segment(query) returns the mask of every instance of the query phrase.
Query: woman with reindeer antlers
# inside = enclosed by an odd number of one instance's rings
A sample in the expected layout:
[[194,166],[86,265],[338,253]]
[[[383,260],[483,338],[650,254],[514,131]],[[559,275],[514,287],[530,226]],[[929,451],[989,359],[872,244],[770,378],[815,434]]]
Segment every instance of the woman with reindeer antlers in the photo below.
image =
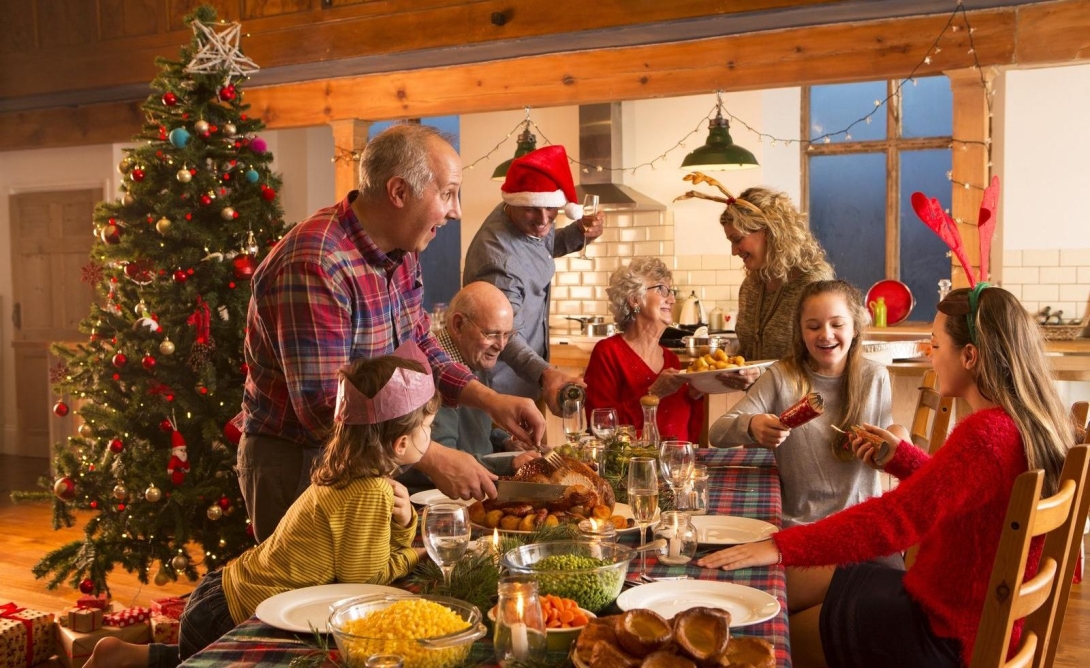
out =
[[[689,191],[674,200],[700,198],[724,203],[726,207],[719,219],[733,254],[742,259],[747,274],[739,290],[739,310],[736,331],[740,345],[739,353],[747,359],[779,359],[788,354],[791,346],[792,321],[802,289],[811,282],[835,278],[834,272],[821,246],[804,223],[803,216],[785,193],[762,187],[749,188],[736,198],[718,181],[698,172],[683,177],[694,184],[706,183],[718,189],[724,197]],[[747,389],[760,374],[759,368],[733,374],[722,374],[720,381],[735,389]]]

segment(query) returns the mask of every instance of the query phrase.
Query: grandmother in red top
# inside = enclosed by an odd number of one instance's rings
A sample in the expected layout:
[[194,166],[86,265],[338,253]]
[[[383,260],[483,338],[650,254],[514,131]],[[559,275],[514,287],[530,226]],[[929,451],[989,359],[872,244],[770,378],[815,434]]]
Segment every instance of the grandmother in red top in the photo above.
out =
[[[871,424],[864,427],[890,444],[889,452],[876,462],[874,445],[856,437],[850,442],[857,456],[901,480],[895,489],[814,523],[784,529],[766,541],[720,551],[698,560],[697,566],[732,569],[783,563],[787,566],[792,656],[795,666],[969,666],[990,576],[1015,478],[1029,469],[1045,470],[1044,495],[1055,494],[1067,450],[1076,442],[1075,431],[1048,373],[1041,331],[1017,298],[1005,290],[981,282],[973,289],[956,289],[940,302],[932,331],[932,361],[942,396],[964,398],[972,411],[957,424],[935,456]],[[907,572],[863,562],[915,544],[920,545],[915,563]],[[1035,575],[1044,542],[1038,537],[1031,546],[1025,577]],[[1019,641],[1022,621],[1016,622],[1011,642]],[[791,568],[840,564],[834,568]]]
[[631,263],[616,270],[611,276],[607,291],[611,311],[621,333],[600,341],[593,350],[585,375],[588,417],[595,408],[616,408],[618,424],[633,424],[642,434],[643,420],[640,398],[648,394],[659,396],[658,427],[663,439],[682,439],[698,443],[704,420],[703,393],[693,389],[679,373],[681,366],[678,356],[658,343],[661,335],[671,323],[674,302],[672,275],[664,263],[655,257],[634,258]]

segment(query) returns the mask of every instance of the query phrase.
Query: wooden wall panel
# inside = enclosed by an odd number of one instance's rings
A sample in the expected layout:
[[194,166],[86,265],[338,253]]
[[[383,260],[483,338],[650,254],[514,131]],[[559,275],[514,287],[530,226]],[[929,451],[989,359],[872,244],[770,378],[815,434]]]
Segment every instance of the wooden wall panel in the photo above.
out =
[[242,14],[243,20],[248,20],[288,14],[293,14],[311,9],[322,0],[243,0]]
[[[0,55],[20,53],[34,50],[36,46],[36,31],[34,27],[34,7],[28,2],[8,2],[4,9],[4,29],[0,34]],[[7,75],[0,69],[0,81],[6,80]]]
[[[184,17],[192,12],[199,6],[205,4],[212,6],[216,11],[218,20],[229,21],[239,21],[241,16],[240,0],[165,0],[168,5],[168,15],[170,19],[167,30],[172,31],[183,31],[188,34],[189,30],[184,21]],[[188,42],[188,35],[182,39]],[[164,42],[160,42],[160,46],[165,46]]]
[[1018,12],[1018,36],[1015,63],[1062,63],[1066,61],[1085,61],[1090,58],[1090,5],[1082,2],[1059,2],[1027,7]]
[[115,39],[137,36],[158,34],[162,29],[160,13],[162,2],[157,0],[99,0],[99,15],[100,39],[104,42]]
[[97,41],[98,25],[94,2],[73,2],[69,0],[37,0],[37,43],[41,51],[50,51],[58,49],[82,48]]

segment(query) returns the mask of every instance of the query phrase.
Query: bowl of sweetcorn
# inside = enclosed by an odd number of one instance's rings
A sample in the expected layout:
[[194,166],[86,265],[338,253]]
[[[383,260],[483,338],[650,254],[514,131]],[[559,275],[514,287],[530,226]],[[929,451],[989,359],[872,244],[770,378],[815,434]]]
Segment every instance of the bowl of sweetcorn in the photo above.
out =
[[468,656],[473,642],[487,633],[479,608],[463,601],[432,595],[406,594],[374,594],[342,601],[335,605],[328,620],[328,629],[333,635],[343,663],[350,668],[363,668],[368,658],[375,654],[394,654],[402,656],[405,668],[449,668],[463,663]]

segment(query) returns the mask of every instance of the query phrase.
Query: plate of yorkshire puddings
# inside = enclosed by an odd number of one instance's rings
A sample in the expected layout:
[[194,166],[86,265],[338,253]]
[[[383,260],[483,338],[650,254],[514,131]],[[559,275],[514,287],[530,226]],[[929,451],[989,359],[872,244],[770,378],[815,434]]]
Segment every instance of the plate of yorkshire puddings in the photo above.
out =
[[731,636],[731,614],[723,609],[709,607],[693,607],[679,613],[670,620],[649,609],[632,609],[621,614],[591,619],[577,639],[571,655],[572,661],[577,668],[636,668],[696,668],[700,666],[720,666],[736,668],[774,668],[776,664],[774,648],[767,640],[745,636]]

